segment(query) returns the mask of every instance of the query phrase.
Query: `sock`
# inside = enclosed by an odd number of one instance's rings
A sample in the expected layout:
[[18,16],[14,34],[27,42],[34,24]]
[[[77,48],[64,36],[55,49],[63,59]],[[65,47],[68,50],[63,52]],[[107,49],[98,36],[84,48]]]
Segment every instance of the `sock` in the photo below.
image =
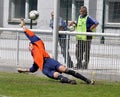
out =
[[68,78],[61,75],[60,76],[59,74],[57,79],[61,81],[63,83],[69,83],[70,81]]
[[79,73],[73,70],[71,70],[67,69],[65,72],[66,74],[70,74],[71,75],[84,81],[89,84],[91,81]]

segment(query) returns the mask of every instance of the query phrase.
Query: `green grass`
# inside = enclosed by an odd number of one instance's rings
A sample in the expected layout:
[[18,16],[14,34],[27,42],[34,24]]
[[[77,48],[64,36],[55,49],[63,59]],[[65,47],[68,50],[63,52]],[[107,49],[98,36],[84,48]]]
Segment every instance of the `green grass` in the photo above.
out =
[[83,82],[79,80],[77,80],[77,83],[79,84],[75,85],[65,84],[59,83],[59,81],[47,78],[29,74],[10,73],[1,72],[0,73],[0,97],[120,97],[120,83],[118,82],[105,82],[105,84],[102,80],[102,82],[96,82],[96,84],[94,85],[88,85]]

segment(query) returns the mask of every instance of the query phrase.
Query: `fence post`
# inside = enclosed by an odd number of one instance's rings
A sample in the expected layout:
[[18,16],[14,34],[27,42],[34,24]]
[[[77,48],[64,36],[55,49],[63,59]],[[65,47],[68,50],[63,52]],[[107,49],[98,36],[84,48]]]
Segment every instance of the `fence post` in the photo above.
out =
[[[30,0],[30,11],[34,10],[33,9],[33,0]],[[32,29],[32,25],[33,21],[34,20],[30,19],[30,29]]]
[[53,32],[53,55],[54,59],[56,59],[57,61],[58,55],[58,51],[57,53],[58,47],[58,25],[59,15],[60,1],[61,0],[54,0],[54,23],[53,27],[54,25]]
[[[68,41],[69,35],[67,33],[66,38],[66,42],[65,40],[66,44],[66,50],[65,48],[66,52],[66,57],[65,55],[66,61],[66,65],[68,66],[69,65],[68,62],[68,54],[69,50],[68,52],[69,46],[68,48],[69,43],[69,39]],[[68,0],[67,0],[66,5],[66,23],[68,26]]]
[[16,57],[17,55],[16,59],[17,57],[16,61],[16,64],[19,65],[19,39],[20,35],[19,37],[19,32],[17,32],[17,46],[16,53],[17,51],[16,55],[17,53]]
[[[104,33],[104,29],[105,19],[105,0],[103,0],[103,7],[102,20],[102,33]],[[104,44],[105,39],[103,35],[101,38],[101,44]]]

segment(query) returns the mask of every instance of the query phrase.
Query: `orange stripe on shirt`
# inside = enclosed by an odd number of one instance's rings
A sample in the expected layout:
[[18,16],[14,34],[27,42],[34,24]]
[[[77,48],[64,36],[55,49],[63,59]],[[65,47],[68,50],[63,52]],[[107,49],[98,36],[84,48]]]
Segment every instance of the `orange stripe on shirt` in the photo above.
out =
[[30,36],[34,36],[34,34],[31,30],[27,29],[24,31]]

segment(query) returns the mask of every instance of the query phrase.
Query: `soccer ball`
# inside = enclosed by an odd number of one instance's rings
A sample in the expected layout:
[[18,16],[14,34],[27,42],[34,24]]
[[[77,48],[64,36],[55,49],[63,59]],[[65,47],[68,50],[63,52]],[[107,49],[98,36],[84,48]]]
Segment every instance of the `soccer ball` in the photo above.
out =
[[74,31],[75,29],[75,27],[73,26],[71,26],[69,27],[70,31]]
[[75,24],[74,24],[70,26],[69,29],[70,31],[74,31],[75,29]]
[[39,15],[39,12],[35,10],[33,10],[29,12],[29,18],[33,20],[34,20],[38,19]]

